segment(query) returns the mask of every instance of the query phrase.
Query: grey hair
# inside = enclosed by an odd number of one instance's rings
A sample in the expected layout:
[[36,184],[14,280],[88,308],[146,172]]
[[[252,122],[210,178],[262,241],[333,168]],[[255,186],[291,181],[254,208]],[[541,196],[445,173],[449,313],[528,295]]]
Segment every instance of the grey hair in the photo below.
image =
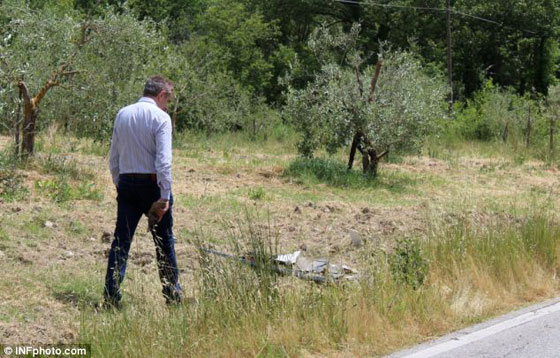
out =
[[143,95],[146,96],[156,97],[163,89],[169,91],[173,88],[173,84],[171,81],[160,75],[156,75],[149,78],[146,83],[144,88]]

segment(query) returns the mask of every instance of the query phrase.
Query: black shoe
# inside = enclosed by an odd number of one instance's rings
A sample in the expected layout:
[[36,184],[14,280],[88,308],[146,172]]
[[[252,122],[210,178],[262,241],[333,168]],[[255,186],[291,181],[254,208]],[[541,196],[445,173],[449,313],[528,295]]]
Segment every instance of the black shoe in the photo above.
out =
[[177,305],[177,306],[182,304],[181,296],[176,296],[172,298],[168,297],[165,297],[166,303],[168,306]]
[[107,297],[105,297],[101,307],[106,310],[111,310],[111,309],[115,310],[119,310],[123,307],[122,303],[120,299],[116,299]]

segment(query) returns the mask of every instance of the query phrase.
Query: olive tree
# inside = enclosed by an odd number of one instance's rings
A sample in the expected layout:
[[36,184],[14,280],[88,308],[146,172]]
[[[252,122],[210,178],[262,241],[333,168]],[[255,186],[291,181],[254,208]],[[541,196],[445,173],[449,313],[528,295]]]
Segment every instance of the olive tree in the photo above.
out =
[[[78,72],[75,66],[76,59],[82,47],[87,43],[90,32],[87,23],[68,15],[61,15],[47,7],[42,10],[31,10],[22,1],[13,0],[0,3],[0,15],[5,23],[2,36],[3,40],[0,44],[0,52],[3,82],[10,86],[18,87],[20,101],[15,120],[12,124],[17,148],[19,147],[21,133],[21,147],[17,150],[25,156],[33,154],[35,136],[37,129],[37,120],[40,107],[46,95],[57,87],[62,87],[69,83]],[[3,91],[2,102],[7,103],[14,103],[13,98],[15,91]]]
[[57,97],[50,108],[51,114],[67,129],[79,136],[91,137],[97,140],[107,140],[111,135],[114,118],[119,108],[135,101],[141,96],[144,83],[149,76],[163,72],[166,68],[163,58],[167,57],[173,50],[164,37],[156,28],[155,24],[148,20],[138,21],[130,10],[122,7],[117,13],[109,8],[101,11],[97,17],[88,19],[89,25],[94,33],[76,64],[81,70],[75,77],[76,86],[64,96]]
[[[433,69],[429,75],[418,59],[409,52],[384,50],[376,66],[366,66],[363,70],[360,68],[363,61],[358,54],[348,47],[349,41],[340,41],[340,37],[329,34],[326,40],[317,41],[346,47],[342,57],[320,55],[325,59],[320,70],[304,89],[288,88],[285,113],[302,136],[298,149],[303,156],[311,157],[316,149],[323,146],[330,153],[336,152],[339,148],[351,145],[348,168],[351,169],[356,149],[362,153],[364,174],[376,175],[379,160],[390,151],[413,151],[422,141],[426,134],[433,132],[437,119],[445,116],[445,99],[447,88],[442,78]],[[351,31],[357,34],[357,26]],[[367,78],[368,86],[363,88]]]

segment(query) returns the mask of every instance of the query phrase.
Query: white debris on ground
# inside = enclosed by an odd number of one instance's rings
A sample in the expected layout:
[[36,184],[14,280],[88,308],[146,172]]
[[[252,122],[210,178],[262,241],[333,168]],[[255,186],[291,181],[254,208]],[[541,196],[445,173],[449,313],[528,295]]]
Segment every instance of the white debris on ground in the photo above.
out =
[[292,253],[279,255],[276,257],[275,261],[289,268],[292,274],[300,278],[306,278],[317,282],[334,281],[342,279],[349,280],[356,280],[358,277],[358,272],[346,265],[341,265],[331,264],[328,259],[310,259],[302,256],[299,250]]

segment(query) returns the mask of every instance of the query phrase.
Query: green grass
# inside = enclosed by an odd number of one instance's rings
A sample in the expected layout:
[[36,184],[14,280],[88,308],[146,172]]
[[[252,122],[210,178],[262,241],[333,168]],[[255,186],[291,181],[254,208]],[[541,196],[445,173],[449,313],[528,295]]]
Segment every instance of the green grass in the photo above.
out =
[[[560,291],[556,275],[560,252],[555,175],[549,163],[537,162],[531,153],[517,159],[497,144],[457,141],[450,145],[434,142],[429,150],[437,158],[411,157],[391,157],[380,163],[378,179],[363,178],[358,166],[347,173],[343,151],[328,159],[297,160],[292,137],[253,141],[242,133],[209,137],[187,132],[175,140],[174,171],[176,183],[191,177],[195,185],[180,186],[175,193],[177,245],[185,294],[196,299],[180,307],[164,306],[158,275],[153,262],[141,267],[132,259],[123,286],[125,297],[123,310],[99,310],[106,259],[100,251],[109,245],[85,239],[113,229],[115,201],[100,184],[111,182],[105,166],[93,181],[74,179],[86,162],[100,163],[101,158],[85,158],[87,141],[57,141],[58,150],[46,142],[32,170],[22,183],[33,189],[36,181],[41,183],[23,203],[7,203],[0,232],[0,247],[7,256],[4,262],[6,302],[0,315],[7,323],[21,324],[23,330],[39,321],[51,329],[53,340],[63,336],[51,328],[70,327],[72,322],[80,321],[79,342],[92,344],[95,357],[238,357],[377,356],[526,304],[555,295]],[[319,286],[292,278],[282,278],[227,260],[205,257],[192,248],[202,243],[238,255],[259,250],[267,255],[274,253],[276,239],[272,227],[287,233],[280,244],[297,247],[303,240],[311,249],[305,254],[329,257],[329,247],[319,247],[323,228],[331,225],[344,241],[345,231],[368,207],[368,223],[360,223],[364,245],[358,249],[347,247],[333,256],[345,262],[346,254],[362,275],[360,283]],[[248,207],[277,214],[280,225],[267,226],[265,217],[246,222],[241,219]],[[316,221],[304,205],[311,201],[316,210],[331,204],[337,211]],[[45,252],[40,264],[24,264],[18,260],[20,252]],[[60,260],[60,242],[76,253],[75,258]],[[134,245],[151,245],[151,241],[140,227]],[[405,230],[380,231],[388,220]],[[106,196],[92,201],[82,199],[97,190]],[[294,206],[302,207],[304,215],[290,219]],[[290,225],[311,229],[305,234],[288,230]],[[56,223],[54,228],[45,227],[46,220]],[[44,303],[46,307],[38,313],[32,312]],[[91,154],[104,151],[92,146]],[[231,225],[241,222],[232,234]],[[48,321],[54,316],[60,323]],[[67,153],[73,146],[77,153]],[[279,179],[280,168],[286,169]]]
[[20,169],[23,163],[16,158],[11,152],[5,150],[0,152],[0,198],[10,202],[22,200],[28,195],[28,191],[24,184],[24,176]]
[[417,184],[418,180],[414,177],[405,173],[380,171],[377,177],[364,176],[362,173],[355,170],[348,171],[345,164],[333,159],[326,159],[316,158],[310,159],[298,158],[291,162],[284,172],[284,176],[295,178],[303,184],[314,184],[323,183],[335,187],[355,189],[362,189],[366,188],[375,189],[384,189],[396,194],[409,191]]
[[58,276],[50,288],[52,296],[59,301],[85,309],[95,309],[99,304],[101,297],[102,288],[89,277],[66,273]]
[[[559,267],[560,231],[552,218],[539,212],[535,212],[517,225],[499,224],[481,231],[466,219],[453,226],[435,228],[429,240],[403,240],[394,252],[368,246],[362,253],[368,263],[359,284],[317,286],[292,279],[281,279],[265,268],[271,263],[265,259],[274,254],[274,235],[269,236],[267,229],[258,231],[250,222],[230,236],[229,252],[238,255],[249,251],[264,259],[253,269],[236,261],[201,253],[196,278],[196,302],[172,309],[135,299],[129,300],[123,311],[98,313],[87,309],[82,318],[82,341],[93,344],[96,357],[166,356],[171,357],[224,357],[247,356],[270,357],[300,357],[303,350],[322,353],[345,348],[356,354],[381,355],[403,344],[418,341],[427,334],[432,335],[478,321],[507,308],[513,303],[545,296],[559,287],[553,278]],[[198,244],[207,245],[202,237]],[[132,290],[132,296],[141,294]],[[476,297],[485,297],[479,303]]]
[[50,153],[37,156],[36,161],[40,172],[44,174],[50,174],[68,177],[74,180],[83,180],[92,181],[95,177],[95,173],[78,165],[76,161],[66,156]]
[[37,180],[34,186],[36,191],[41,195],[48,198],[57,203],[64,203],[73,200],[90,200],[101,201],[103,198],[103,194],[94,182],[82,181],[71,184],[64,175],[59,175],[51,179]]

